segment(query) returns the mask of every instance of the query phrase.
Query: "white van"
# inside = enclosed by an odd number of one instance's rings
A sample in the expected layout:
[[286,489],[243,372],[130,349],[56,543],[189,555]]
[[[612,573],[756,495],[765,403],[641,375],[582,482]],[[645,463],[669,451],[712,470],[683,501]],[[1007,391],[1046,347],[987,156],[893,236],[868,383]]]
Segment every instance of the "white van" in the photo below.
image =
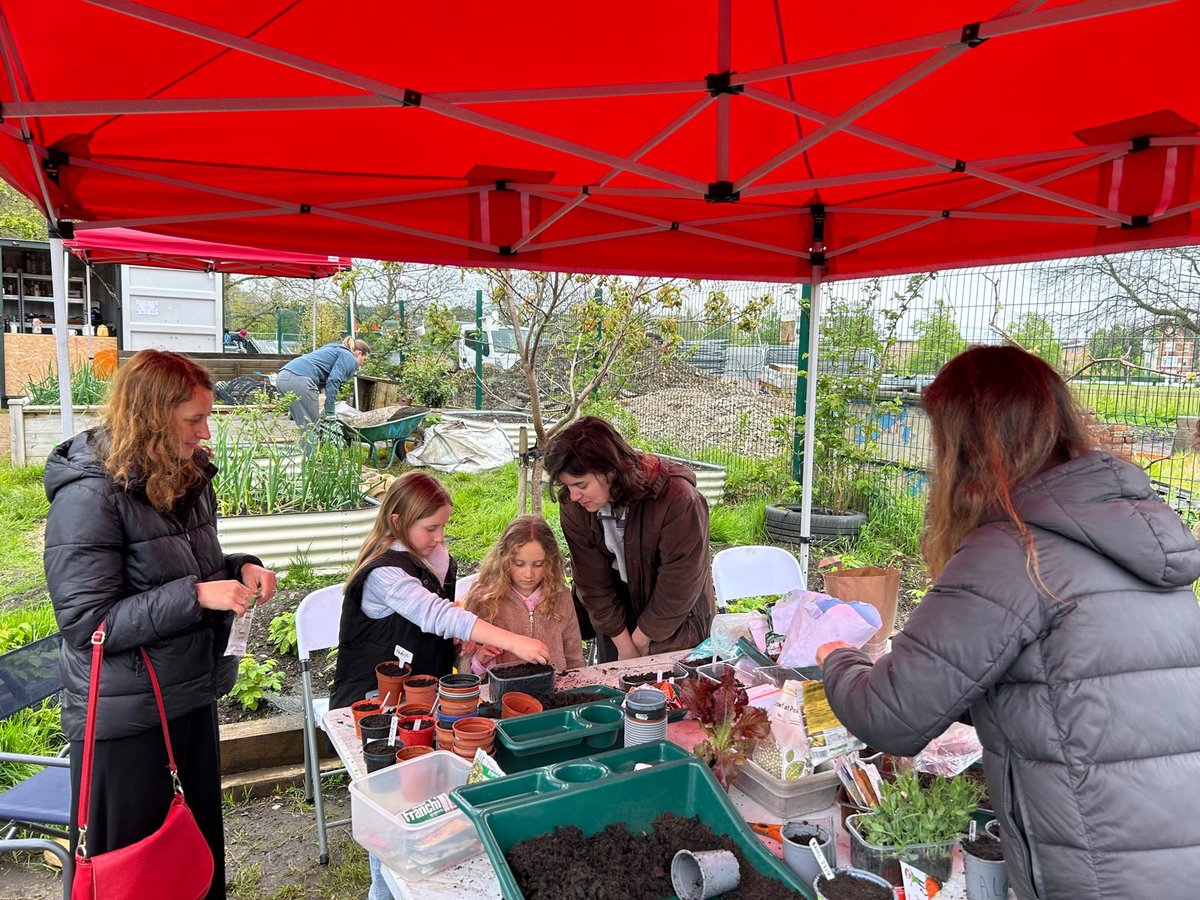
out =
[[481,334],[474,323],[460,323],[460,339],[455,342],[455,349],[458,366],[464,369],[473,369],[475,365],[477,346],[482,349],[482,363],[508,370],[519,363],[514,332],[511,328],[506,327],[495,321],[485,321]]

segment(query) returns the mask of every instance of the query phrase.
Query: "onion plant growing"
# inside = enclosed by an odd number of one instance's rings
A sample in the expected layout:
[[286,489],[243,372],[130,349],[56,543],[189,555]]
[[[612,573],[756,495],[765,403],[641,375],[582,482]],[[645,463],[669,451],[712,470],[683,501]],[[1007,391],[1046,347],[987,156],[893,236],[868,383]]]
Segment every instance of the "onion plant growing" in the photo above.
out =
[[227,516],[341,510],[358,508],[363,505],[362,481],[363,451],[336,438],[321,440],[312,456],[304,456],[296,440],[296,431],[281,427],[272,407],[246,406],[220,417],[211,442],[214,465],[219,469],[215,484],[220,516]]
[[[112,382],[108,379],[98,377],[90,362],[71,370],[71,392],[73,405],[84,406],[101,406],[105,401]],[[56,405],[60,402],[59,391],[59,379],[56,371],[47,367],[40,379],[30,379],[22,388],[31,405]]]

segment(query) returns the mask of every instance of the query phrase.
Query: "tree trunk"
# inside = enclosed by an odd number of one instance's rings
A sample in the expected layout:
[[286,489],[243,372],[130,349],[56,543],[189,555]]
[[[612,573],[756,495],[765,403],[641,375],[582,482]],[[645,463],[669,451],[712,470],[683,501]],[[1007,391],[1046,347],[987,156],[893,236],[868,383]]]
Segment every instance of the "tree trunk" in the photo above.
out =
[[542,517],[544,488],[542,480],[544,467],[542,458],[540,454],[534,461],[528,487],[528,493],[531,500],[531,515]]

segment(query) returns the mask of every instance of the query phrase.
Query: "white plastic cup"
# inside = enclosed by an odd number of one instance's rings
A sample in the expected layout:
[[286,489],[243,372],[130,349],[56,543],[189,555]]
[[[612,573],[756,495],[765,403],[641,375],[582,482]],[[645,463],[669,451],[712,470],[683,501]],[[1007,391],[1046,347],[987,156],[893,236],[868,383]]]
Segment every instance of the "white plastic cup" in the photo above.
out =
[[672,886],[680,900],[705,900],[735,890],[740,885],[740,868],[737,859],[729,850],[691,851],[685,849],[677,852],[673,859],[671,868]]

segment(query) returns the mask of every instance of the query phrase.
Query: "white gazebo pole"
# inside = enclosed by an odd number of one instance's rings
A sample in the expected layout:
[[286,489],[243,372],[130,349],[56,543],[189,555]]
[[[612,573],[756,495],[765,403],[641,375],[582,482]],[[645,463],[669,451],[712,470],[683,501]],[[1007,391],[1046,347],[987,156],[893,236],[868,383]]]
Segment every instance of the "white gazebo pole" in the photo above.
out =
[[317,281],[315,277],[312,280],[312,349],[314,352],[317,348],[318,308],[318,300]]
[[813,265],[811,281],[809,344],[808,350],[802,472],[801,531],[801,555],[800,560],[803,577],[803,584],[807,586],[808,581],[813,482],[813,460],[815,448],[815,423],[817,412],[818,350],[820,335],[821,311],[820,298],[821,266]]
[[67,286],[63,239],[52,231],[50,241],[50,254],[51,258],[55,339],[57,354],[57,367],[59,386],[59,396],[62,436],[65,441],[74,435],[73,411],[71,385],[71,373],[69,357]]

